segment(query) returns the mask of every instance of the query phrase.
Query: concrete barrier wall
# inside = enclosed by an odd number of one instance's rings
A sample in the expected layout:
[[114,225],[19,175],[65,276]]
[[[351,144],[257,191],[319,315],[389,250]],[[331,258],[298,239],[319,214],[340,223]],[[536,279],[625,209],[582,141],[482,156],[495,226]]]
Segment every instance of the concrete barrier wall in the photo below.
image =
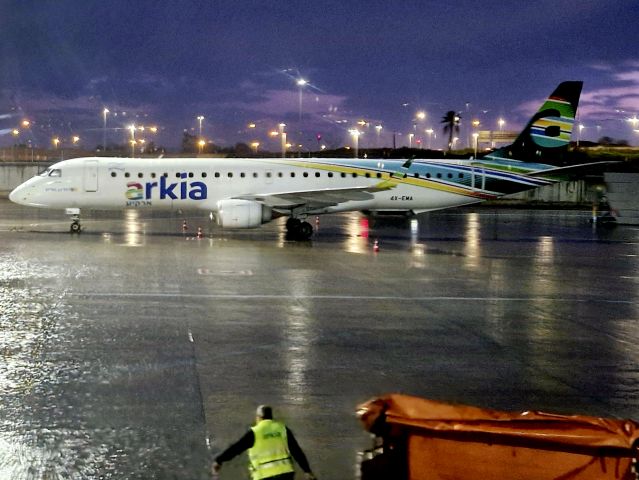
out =
[[14,163],[6,162],[0,163],[0,196],[7,197],[11,190],[25,181],[41,172],[54,162],[18,162]]
[[615,216],[618,223],[637,225],[639,224],[639,173],[617,173],[607,172],[604,176],[607,192],[607,199],[613,214]]

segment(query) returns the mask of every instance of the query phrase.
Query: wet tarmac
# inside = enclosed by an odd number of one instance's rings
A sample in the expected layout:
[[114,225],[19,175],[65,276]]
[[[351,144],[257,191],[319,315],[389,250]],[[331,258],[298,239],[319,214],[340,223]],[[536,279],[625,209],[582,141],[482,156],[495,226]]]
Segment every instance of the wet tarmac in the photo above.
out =
[[[376,395],[398,391],[436,399],[510,410],[533,409],[639,419],[639,332],[639,228],[592,228],[588,212],[511,210],[482,208],[451,210],[420,216],[418,221],[369,219],[360,214],[325,216],[312,242],[286,242],[282,219],[256,230],[229,232],[212,227],[208,218],[187,215],[188,232],[181,234],[183,215],[132,212],[85,215],[82,235],[67,234],[69,223],[63,213],[25,208],[0,201],[0,478],[23,479],[92,478],[117,479],[207,479],[211,456],[245,433],[258,403],[270,403],[293,430],[320,479],[353,479],[357,452],[370,444],[354,415],[356,405]],[[237,460],[222,469],[222,479],[245,478],[245,461]],[[197,227],[203,227],[204,239],[194,238]]]

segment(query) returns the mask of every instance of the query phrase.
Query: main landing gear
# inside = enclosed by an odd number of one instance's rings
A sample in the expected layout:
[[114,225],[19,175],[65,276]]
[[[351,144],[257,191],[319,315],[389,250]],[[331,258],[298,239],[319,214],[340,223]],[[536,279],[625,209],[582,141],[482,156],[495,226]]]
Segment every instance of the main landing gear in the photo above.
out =
[[71,219],[70,232],[73,233],[81,233],[82,229],[80,222],[80,208],[68,208],[64,211],[67,215],[71,215]]
[[313,228],[311,224],[307,222],[294,217],[290,217],[286,223],[287,234],[287,238],[294,240],[309,240],[313,233]]

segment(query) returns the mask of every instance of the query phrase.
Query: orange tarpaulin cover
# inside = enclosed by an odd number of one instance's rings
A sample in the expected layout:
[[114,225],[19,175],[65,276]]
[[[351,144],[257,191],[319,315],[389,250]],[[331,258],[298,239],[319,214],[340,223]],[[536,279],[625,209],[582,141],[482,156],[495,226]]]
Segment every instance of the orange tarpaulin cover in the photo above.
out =
[[575,415],[560,415],[531,411],[512,413],[469,406],[454,405],[400,394],[392,394],[366,402],[358,408],[358,414],[366,429],[379,435],[381,425],[385,426],[385,435],[405,438],[407,470],[409,480],[460,480],[464,479],[499,480],[510,479],[549,480],[630,479],[632,458],[634,454],[634,444],[639,436],[639,424],[629,420],[617,420]]

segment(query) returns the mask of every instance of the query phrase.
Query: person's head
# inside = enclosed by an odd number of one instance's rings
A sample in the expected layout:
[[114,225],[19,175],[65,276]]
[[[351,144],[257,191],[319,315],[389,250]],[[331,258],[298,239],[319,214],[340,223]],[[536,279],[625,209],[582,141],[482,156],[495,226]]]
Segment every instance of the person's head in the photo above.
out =
[[272,409],[270,406],[266,405],[261,405],[257,407],[256,412],[256,418],[257,422],[261,421],[262,420],[269,420],[273,418]]

